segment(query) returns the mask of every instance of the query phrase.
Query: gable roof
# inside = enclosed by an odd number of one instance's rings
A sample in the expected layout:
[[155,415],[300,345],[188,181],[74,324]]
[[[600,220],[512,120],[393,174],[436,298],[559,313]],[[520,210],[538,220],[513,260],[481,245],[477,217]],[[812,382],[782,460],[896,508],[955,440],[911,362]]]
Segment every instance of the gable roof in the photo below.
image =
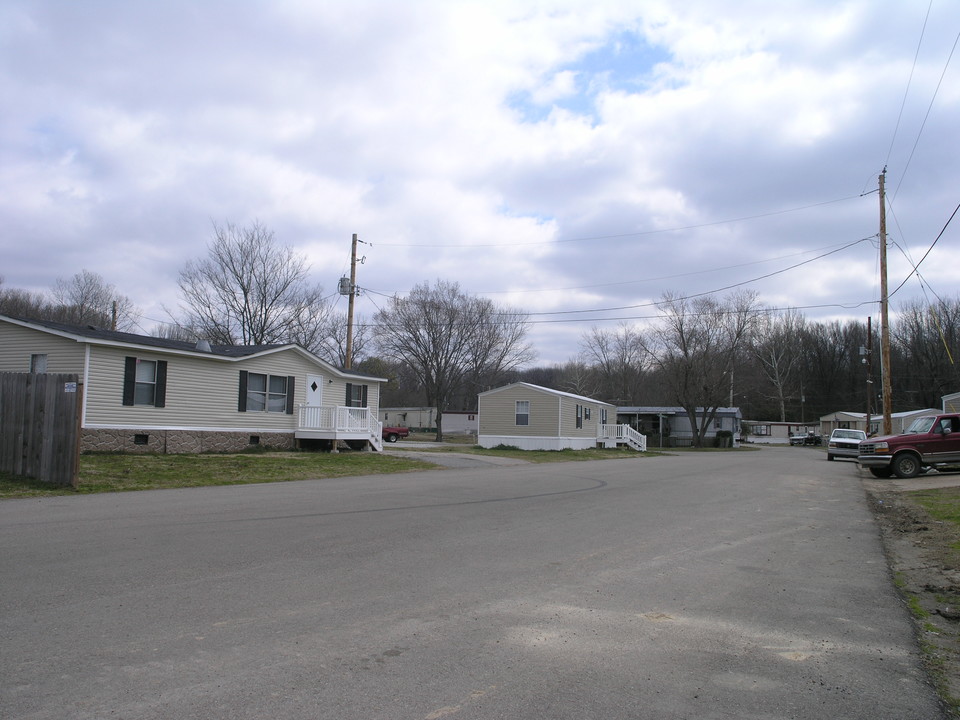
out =
[[516,387],[525,387],[532,390],[570,399],[604,405],[611,407],[616,407],[611,403],[588,397],[557,390],[525,382],[515,382],[502,387],[489,390],[479,394],[481,397],[485,395],[501,392]]
[[0,320],[6,322],[90,344],[123,346],[211,357],[227,361],[232,361],[284,350],[292,350],[304,355],[317,363],[328,367],[342,375],[382,381],[386,379],[337,367],[319,357],[295,343],[250,345],[204,345],[203,341],[197,342],[181,341],[104,329],[91,325],[81,326],[45,320],[39,320],[0,315]]
[[[834,421],[842,418],[840,417],[857,420],[865,420],[867,416],[865,412],[837,411],[820,417],[820,421]],[[913,416],[934,415],[942,413],[942,410],[934,408],[921,409],[908,411],[903,411],[891,413],[891,418],[898,419],[905,419]],[[882,412],[880,413],[872,413],[870,417],[874,420],[882,420],[883,416]]]

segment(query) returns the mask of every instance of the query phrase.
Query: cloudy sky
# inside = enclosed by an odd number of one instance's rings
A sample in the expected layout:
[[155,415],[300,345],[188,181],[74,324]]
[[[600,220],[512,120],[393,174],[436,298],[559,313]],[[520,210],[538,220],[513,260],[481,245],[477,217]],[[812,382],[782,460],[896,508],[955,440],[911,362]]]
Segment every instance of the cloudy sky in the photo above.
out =
[[[351,234],[361,238],[358,312],[368,318],[392,296],[440,279],[531,314],[531,338],[544,365],[570,359],[584,330],[655,318],[662,293],[696,294],[739,287],[755,290],[768,307],[799,308],[811,319],[876,317],[878,310],[878,175],[886,172],[891,290],[902,282],[933,244],[960,201],[960,57],[951,58],[960,32],[960,6],[951,0],[878,1],[556,0],[248,0],[0,0],[0,273],[6,286],[41,291],[85,268],[98,273],[141,308],[145,332],[178,306],[176,274],[188,259],[204,256],[214,224],[260,222],[310,259],[313,279],[335,294],[338,278],[349,272]],[[947,228],[913,277],[890,301],[957,296],[960,285],[959,218]]]

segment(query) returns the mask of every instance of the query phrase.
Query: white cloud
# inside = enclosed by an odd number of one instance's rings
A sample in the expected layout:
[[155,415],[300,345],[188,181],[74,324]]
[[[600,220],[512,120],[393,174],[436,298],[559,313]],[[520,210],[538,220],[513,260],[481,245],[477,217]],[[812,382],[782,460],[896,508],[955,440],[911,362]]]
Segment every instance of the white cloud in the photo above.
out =
[[[161,4],[9,0],[0,11],[0,87],[6,106],[0,121],[0,208],[7,284],[38,291],[84,267],[99,272],[156,317],[161,305],[176,306],[176,272],[186,259],[202,254],[214,221],[263,222],[283,241],[309,253],[317,279],[333,289],[348,257],[352,232],[371,243],[360,285],[390,293],[442,278],[538,313],[637,305],[666,291],[703,292],[764,275],[748,263],[855,241],[877,232],[876,195],[866,197],[885,163],[926,9],[865,2],[744,2],[718,9],[715,2],[439,2],[173,2]],[[953,6],[935,6],[889,163],[889,186],[897,189],[892,237],[922,254],[956,205],[959,93],[949,70],[912,158],[907,162],[947,58],[960,16]],[[826,258],[754,284],[775,305],[854,304],[874,298],[875,250],[865,242],[844,252],[842,264]],[[562,361],[575,353],[575,338],[588,325],[573,322],[534,326],[543,361]],[[943,240],[928,280],[948,296],[960,279]]]

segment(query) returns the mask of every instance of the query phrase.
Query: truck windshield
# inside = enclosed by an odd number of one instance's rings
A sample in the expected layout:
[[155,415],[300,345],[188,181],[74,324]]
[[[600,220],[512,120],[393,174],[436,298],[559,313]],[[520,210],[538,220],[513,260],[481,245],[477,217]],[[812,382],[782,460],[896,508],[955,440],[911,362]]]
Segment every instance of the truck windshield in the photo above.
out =
[[937,418],[934,416],[924,416],[915,419],[907,429],[906,434],[924,434],[929,432]]

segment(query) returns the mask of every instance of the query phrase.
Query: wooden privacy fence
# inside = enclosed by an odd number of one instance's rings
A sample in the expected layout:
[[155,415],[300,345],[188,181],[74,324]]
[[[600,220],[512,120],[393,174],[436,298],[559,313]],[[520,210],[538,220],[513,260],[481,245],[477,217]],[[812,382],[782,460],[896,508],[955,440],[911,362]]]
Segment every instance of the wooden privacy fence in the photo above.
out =
[[55,485],[76,487],[79,461],[80,414],[82,387],[77,374],[0,373],[0,471],[19,476],[34,478]]

